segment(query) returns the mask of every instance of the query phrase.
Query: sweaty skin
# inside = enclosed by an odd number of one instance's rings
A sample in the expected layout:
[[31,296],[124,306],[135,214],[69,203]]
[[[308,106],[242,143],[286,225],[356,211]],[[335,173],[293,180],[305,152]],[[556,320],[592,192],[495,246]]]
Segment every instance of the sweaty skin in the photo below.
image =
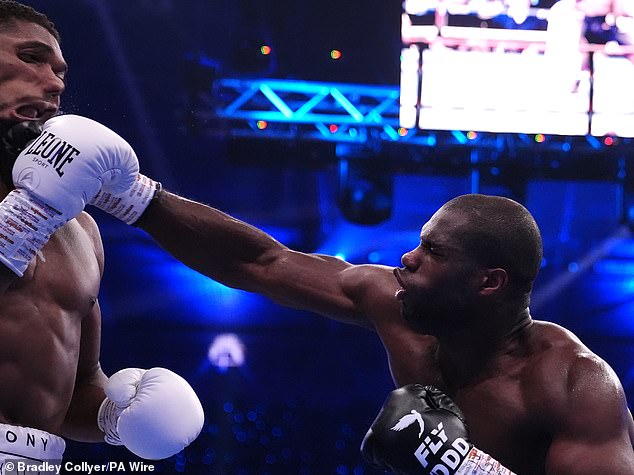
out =
[[[83,213],[56,232],[20,278],[0,265],[0,381],[4,389],[0,393],[0,422],[31,427],[83,441],[103,441],[103,435],[96,426],[96,415],[99,403],[104,397],[103,388],[106,378],[99,366],[100,332],[100,311],[97,299],[103,267],[103,250],[97,226],[89,215]],[[56,39],[43,27],[26,21],[14,21],[10,26],[0,26],[0,125],[5,126],[27,120],[42,122],[53,116],[58,109],[67,67]],[[9,184],[0,183],[0,200],[10,191]]]
[[90,217],[84,214],[68,223],[53,236],[21,279],[17,279],[2,293],[0,311],[0,381],[10,389],[0,392],[0,422],[32,427],[62,435],[62,427],[72,398],[76,378],[90,378],[98,357],[99,309],[97,298],[103,262],[101,245],[97,237],[96,226]]
[[[396,269],[374,265],[352,265],[333,257],[293,251],[263,232],[220,211],[163,191],[148,209],[138,225],[183,263],[229,286],[260,293],[281,304],[317,313],[330,318],[375,330],[382,340],[396,387],[411,383],[434,384],[448,393],[464,412],[472,442],[518,474],[579,475],[630,475],[634,472],[633,425],[621,384],[610,367],[585,347],[573,334],[558,325],[531,319],[528,308],[502,309],[490,314],[483,310],[496,293],[503,292],[505,274],[498,269],[490,270],[477,267],[454,239],[462,218],[442,209],[422,228],[420,245],[402,257],[403,268]],[[436,331],[438,338],[415,330],[412,324]],[[420,318],[414,308],[427,309]]]

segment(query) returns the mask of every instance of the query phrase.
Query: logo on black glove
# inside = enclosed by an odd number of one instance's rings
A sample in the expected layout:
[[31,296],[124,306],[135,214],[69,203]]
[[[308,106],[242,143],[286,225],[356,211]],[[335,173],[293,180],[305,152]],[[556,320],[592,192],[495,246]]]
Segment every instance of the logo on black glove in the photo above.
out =
[[[471,447],[469,443],[461,437],[455,438],[450,445],[446,445],[449,440],[442,422],[439,422],[437,426],[431,430],[414,452],[416,458],[424,468],[428,468],[431,462],[430,457],[439,462],[428,472],[433,475],[448,475],[453,474],[456,469],[467,455]],[[401,431],[416,423],[419,427],[418,439],[423,438],[425,427],[425,421],[419,412],[415,410],[411,410],[409,414],[402,416],[394,426],[389,429],[393,431]]]
[[[428,457],[431,455],[436,456],[441,461],[431,469],[430,473],[434,475],[446,474],[447,475],[453,474],[468,453],[471,447],[469,443],[461,437],[457,437],[448,448],[447,446],[448,438],[445,432],[442,421],[432,430],[430,436],[427,436],[413,454],[425,469],[429,464]],[[433,436],[435,440],[430,437]]]
[[423,434],[425,425],[422,417],[419,412],[415,410],[411,410],[410,413],[400,418],[398,422],[390,429],[396,431],[400,431],[410,426],[416,421],[419,425],[419,439]]

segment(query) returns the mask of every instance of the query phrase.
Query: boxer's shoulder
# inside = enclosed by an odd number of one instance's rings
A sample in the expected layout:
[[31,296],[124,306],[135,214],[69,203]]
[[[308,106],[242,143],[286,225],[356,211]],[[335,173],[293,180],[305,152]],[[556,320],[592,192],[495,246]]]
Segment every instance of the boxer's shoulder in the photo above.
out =
[[76,219],[72,219],[55,232],[51,238],[29,265],[22,279],[18,279],[11,285],[9,297],[46,300],[51,301],[46,305],[58,306],[74,312],[85,313],[88,303],[93,301],[97,297],[103,272],[104,252],[97,225],[92,217],[82,212]]
[[365,264],[350,266],[341,273],[341,287],[343,291],[354,303],[355,307],[372,325],[380,333],[396,331],[400,337],[402,332],[409,334],[414,332],[406,326],[400,315],[400,303],[395,297],[395,293],[400,287],[393,274],[393,268],[380,265]]
[[59,230],[55,232],[51,240],[47,245],[48,248],[57,247],[60,255],[63,261],[68,260],[82,261],[96,259],[101,267],[103,264],[103,245],[99,229],[95,220],[87,213],[82,211],[76,218],[71,220],[62,226]]
[[394,268],[388,266],[373,264],[362,264],[360,265],[353,265],[345,269],[345,271],[342,275],[350,281],[354,281],[357,286],[382,285],[389,283],[396,288],[399,286],[393,274]]
[[529,353],[535,358],[548,358],[561,359],[572,358],[576,353],[589,351],[588,349],[575,334],[562,326],[555,323],[533,319],[531,325],[526,342],[529,349]]
[[[618,380],[614,372],[607,363],[588,348],[570,331],[554,323],[536,321],[531,344],[531,355],[525,376],[525,389],[530,398],[551,416],[570,414],[571,400],[581,401],[604,391],[613,391],[618,385]],[[605,382],[611,382],[608,386]]]
[[95,252],[100,259],[103,260],[103,246],[99,228],[96,222],[92,216],[83,210],[71,223],[74,221],[81,227],[81,229],[90,240],[95,248]]
[[[560,375],[574,363],[578,356],[589,352],[588,348],[570,331],[556,324],[549,322],[533,320],[531,331],[526,343],[529,374],[537,378],[544,378],[544,384],[549,385],[554,374]],[[556,380],[562,380],[559,376]]]
[[376,308],[376,305],[387,304],[389,307],[398,311],[399,307],[398,302],[394,297],[396,291],[400,287],[393,273],[393,268],[381,265],[365,264],[361,265],[354,265],[347,268],[341,273],[341,282],[343,287],[347,294],[358,300],[364,300],[372,302],[372,308]]

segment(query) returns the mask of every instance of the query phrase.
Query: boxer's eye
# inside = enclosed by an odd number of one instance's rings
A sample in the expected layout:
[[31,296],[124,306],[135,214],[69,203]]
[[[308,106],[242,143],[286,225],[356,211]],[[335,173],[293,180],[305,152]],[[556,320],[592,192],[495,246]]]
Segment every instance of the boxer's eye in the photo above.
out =
[[424,251],[429,253],[436,254],[436,248],[432,243],[423,241],[425,242],[421,242],[421,247]]
[[66,73],[65,69],[64,71],[55,72],[55,75],[61,80],[65,83],[67,82]]
[[19,57],[23,62],[29,63],[38,64],[43,62],[42,56],[36,53],[24,52],[19,55]]

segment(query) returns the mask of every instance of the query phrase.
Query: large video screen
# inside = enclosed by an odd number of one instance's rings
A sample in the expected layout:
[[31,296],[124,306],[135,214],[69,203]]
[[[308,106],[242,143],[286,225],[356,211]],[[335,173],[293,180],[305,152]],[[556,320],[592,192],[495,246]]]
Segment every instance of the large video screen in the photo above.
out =
[[634,0],[404,0],[402,17],[401,88],[400,126],[408,128],[567,135],[609,135],[634,137]]

